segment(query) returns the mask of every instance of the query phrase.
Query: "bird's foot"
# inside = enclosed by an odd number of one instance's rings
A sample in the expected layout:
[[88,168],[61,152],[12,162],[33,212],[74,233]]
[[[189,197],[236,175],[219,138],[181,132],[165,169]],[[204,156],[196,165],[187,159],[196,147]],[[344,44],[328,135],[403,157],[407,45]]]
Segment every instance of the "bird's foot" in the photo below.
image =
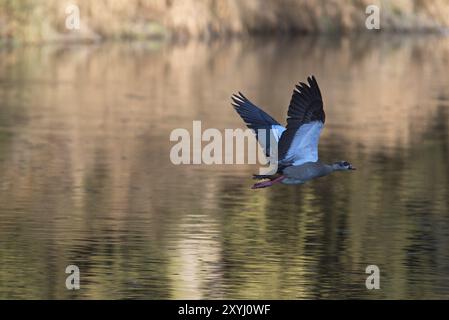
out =
[[273,185],[272,182],[273,181],[262,181],[264,182],[259,182],[254,184],[252,187],[252,189],[255,189],[268,187]]
[[272,186],[273,185],[280,182],[286,177],[283,176],[281,176],[273,180],[259,182],[253,185],[252,188],[253,189],[263,188]]

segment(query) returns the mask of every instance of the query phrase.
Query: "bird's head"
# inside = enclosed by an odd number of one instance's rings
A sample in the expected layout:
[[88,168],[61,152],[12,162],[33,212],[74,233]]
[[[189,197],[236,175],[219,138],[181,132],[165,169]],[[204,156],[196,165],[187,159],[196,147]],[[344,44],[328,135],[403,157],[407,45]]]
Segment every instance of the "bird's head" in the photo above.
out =
[[332,166],[335,171],[341,171],[352,170],[356,170],[349,162],[345,161],[338,161],[340,162],[335,162]]

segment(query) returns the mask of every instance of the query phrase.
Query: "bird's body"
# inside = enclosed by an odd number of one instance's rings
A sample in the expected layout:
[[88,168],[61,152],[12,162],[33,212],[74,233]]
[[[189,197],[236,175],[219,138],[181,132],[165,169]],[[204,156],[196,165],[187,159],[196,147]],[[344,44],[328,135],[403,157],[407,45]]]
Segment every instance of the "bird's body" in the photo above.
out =
[[[308,85],[302,82],[296,86],[292,96],[288,112],[287,124],[286,129],[270,116],[249,101],[243,94],[233,95],[233,106],[245,122],[249,128],[253,129],[259,142],[264,149],[267,156],[273,156],[272,152],[275,148],[269,144],[274,140],[278,143],[277,147],[278,171],[272,175],[254,175],[255,179],[270,179],[256,184],[252,188],[264,188],[277,183],[290,184],[301,184],[313,179],[327,175],[335,171],[354,170],[350,163],[342,161],[331,164],[321,163],[318,158],[318,146],[320,135],[325,123],[325,114],[320,90],[314,76],[310,76],[308,80]],[[269,130],[270,134],[266,134],[266,139],[260,139],[259,133],[261,129]]]
[[284,169],[283,170],[282,174],[285,178],[281,181],[284,184],[301,184],[313,179],[324,176],[330,174],[333,170],[331,165],[324,164],[320,162],[307,162],[297,166],[289,166]]

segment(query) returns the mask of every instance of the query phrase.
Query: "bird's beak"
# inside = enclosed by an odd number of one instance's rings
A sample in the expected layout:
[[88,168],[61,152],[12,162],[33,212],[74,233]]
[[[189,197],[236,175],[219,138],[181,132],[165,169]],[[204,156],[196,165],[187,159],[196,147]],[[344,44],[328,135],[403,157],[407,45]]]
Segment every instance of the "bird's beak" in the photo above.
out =
[[349,169],[352,170],[358,170],[356,168],[351,166]]

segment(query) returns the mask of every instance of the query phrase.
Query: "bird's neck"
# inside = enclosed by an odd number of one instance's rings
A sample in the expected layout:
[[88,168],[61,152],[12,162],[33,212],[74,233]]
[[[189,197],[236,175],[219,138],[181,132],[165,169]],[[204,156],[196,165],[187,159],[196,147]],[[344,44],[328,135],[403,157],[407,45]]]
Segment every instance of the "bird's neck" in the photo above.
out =
[[340,168],[335,164],[326,164],[325,167],[326,172],[327,170],[327,174],[332,173],[332,172],[340,170]]

